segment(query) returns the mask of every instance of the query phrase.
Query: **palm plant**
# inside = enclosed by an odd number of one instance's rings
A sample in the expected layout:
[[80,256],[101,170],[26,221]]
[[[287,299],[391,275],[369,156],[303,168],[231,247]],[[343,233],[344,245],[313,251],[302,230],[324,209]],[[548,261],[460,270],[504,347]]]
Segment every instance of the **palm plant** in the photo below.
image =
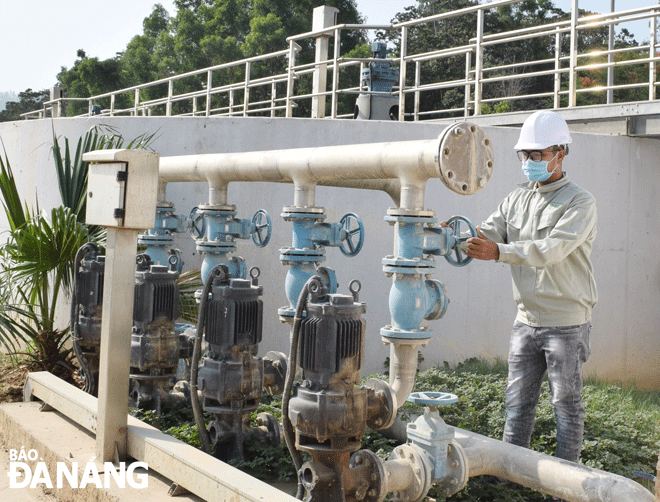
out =
[[[58,365],[67,365],[73,354],[65,345],[69,337],[69,328],[59,329],[55,326],[56,306],[61,293],[70,294],[73,281],[73,264],[77,250],[87,242],[102,244],[105,239],[105,229],[85,225],[88,164],[81,159],[84,152],[100,149],[122,148],[124,139],[113,130],[94,126],[78,142],[75,155],[71,156],[68,138],[63,153],[54,133],[53,151],[63,205],[53,208],[49,214],[37,208],[33,210],[22,200],[8,159],[0,157],[0,190],[9,228],[7,241],[0,248],[0,280],[8,297],[0,300],[8,312],[18,314],[15,319],[9,315],[3,325],[3,312],[0,308],[0,339],[11,352],[17,353],[14,342],[23,341],[28,345],[27,355],[43,369],[51,371]],[[143,134],[128,144],[127,148],[146,147],[155,135]]]

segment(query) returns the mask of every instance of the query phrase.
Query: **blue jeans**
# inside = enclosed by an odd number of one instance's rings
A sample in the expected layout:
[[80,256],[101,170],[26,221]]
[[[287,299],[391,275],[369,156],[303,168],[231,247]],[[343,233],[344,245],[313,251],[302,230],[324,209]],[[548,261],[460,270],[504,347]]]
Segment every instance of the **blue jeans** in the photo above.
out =
[[556,327],[532,327],[516,321],[512,330],[508,362],[509,366],[508,383],[505,395],[507,412],[503,441],[520,446],[529,447],[543,378],[547,370],[552,402],[555,409],[557,429],[557,440],[556,457],[577,462],[582,445],[585,412],[582,400],[582,365],[590,357],[589,338],[591,323],[576,326]]

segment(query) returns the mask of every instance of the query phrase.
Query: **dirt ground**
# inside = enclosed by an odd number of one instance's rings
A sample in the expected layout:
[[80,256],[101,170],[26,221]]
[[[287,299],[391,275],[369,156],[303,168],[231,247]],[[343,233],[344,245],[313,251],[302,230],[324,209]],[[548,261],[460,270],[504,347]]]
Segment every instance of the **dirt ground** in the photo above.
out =
[[[18,402],[23,400],[23,388],[28,372],[37,371],[42,371],[37,365],[28,360],[24,359],[16,362],[4,354],[0,354],[0,403],[7,402]],[[81,383],[75,368],[69,369],[58,367],[57,376],[72,384],[82,387]]]

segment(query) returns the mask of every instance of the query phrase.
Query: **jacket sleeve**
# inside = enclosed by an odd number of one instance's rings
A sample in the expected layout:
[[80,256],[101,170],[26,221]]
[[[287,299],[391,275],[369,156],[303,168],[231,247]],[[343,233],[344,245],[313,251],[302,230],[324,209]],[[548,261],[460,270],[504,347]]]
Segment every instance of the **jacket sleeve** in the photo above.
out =
[[505,215],[508,213],[509,197],[506,197],[499,205],[496,211],[486,220],[480,225],[480,229],[485,236],[497,243],[507,243],[507,227]]
[[573,201],[570,206],[559,219],[546,237],[541,239],[526,240],[509,243],[498,243],[500,256],[498,261],[516,266],[543,267],[555,264],[564,259],[586,240],[595,227],[597,218],[596,203],[591,195],[585,195]]

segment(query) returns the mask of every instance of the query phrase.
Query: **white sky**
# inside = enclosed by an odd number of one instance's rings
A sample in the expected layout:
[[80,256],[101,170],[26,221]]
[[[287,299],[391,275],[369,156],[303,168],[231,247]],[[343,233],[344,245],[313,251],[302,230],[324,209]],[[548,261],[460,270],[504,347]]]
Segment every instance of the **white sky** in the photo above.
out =
[[[154,4],[160,3],[173,15],[173,0],[79,0],[0,0],[0,92],[8,91],[21,92],[28,88],[37,90],[48,88],[56,83],[56,76],[62,66],[71,67],[75,61],[77,49],[84,49],[88,56],[106,60],[124,49],[132,37],[142,33],[142,20],[151,13]],[[406,6],[414,4],[416,0],[357,0],[358,10],[367,17],[368,24],[385,24]],[[580,7],[599,12],[610,11],[610,0],[580,0]],[[659,0],[617,0],[618,10],[657,4]],[[648,40],[648,21],[636,23],[628,29],[634,33],[638,41]],[[556,5],[566,11],[570,10],[571,0],[555,0]]]

